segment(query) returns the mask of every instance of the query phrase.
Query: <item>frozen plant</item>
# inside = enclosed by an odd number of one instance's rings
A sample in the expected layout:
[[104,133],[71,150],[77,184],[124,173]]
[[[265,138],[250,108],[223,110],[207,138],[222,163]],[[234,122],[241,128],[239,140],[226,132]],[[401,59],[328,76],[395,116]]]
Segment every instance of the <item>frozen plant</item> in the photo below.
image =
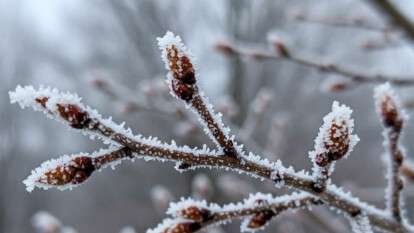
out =
[[18,87],[10,93],[11,102],[19,104],[22,108],[30,107],[93,139],[98,139],[109,145],[107,149],[103,149],[92,153],[80,153],[73,155],[67,155],[44,163],[33,171],[31,175],[24,181],[28,191],[38,188],[72,189],[88,180],[96,171],[109,166],[114,167],[123,160],[132,160],[139,158],[149,161],[173,162],[179,172],[201,168],[222,169],[235,172],[273,183],[277,187],[284,187],[297,191],[277,197],[267,194],[257,193],[238,203],[220,205],[201,200],[183,199],[176,203],[171,203],[167,212],[170,216],[155,228],[147,231],[149,233],[186,233],[195,232],[211,225],[225,224],[234,219],[242,219],[241,231],[254,231],[265,228],[270,221],[284,211],[288,211],[320,205],[328,207],[349,219],[355,232],[370,232],[372,228],[400,233],[407,232],[414,232],[414,228],[402,213],[403,209],[401,192],[402,186],[399,168],[403,158],[399,141],[399,137],[406,118],[396,97],[387,83],[376,90],[377,105],[385,130],[387,154],[392,158],[386,163],[390,166],[388,179],[390,193],[387,197],[388,209],[382,209],[364,202],[333,183],[330,179],[335,164],[348,156],[359,139],[353,132],[354,122],[351,116],[352,109],[335,101],[332,106],[332,111],[324,117],[322,126],[315,140],[314,150],[309,153],[313,166],[312,174],[306,171],[297,171],[293,168],[284,166],[281,160],[272,162],[249,151],[236,141],[236,137],[230,133],[230,129],[223,123],[221,114],[216,112],[198,85],[199,75],[191,53],[183,44],[180,37],[168,32],[158,42],[167,72],[167,83],[173,96],[196,114],[204,130],[216,147],[212,150],[205,145],[199,148],[191,148],[187,146],[179,146],[173,141],[169,143],[162,142],[154,137],[145,137],[139,134],[135,134],[123,124],[117,124],[110,118],[105,118],[92,108],[83,104],[79,96],[49,88]]

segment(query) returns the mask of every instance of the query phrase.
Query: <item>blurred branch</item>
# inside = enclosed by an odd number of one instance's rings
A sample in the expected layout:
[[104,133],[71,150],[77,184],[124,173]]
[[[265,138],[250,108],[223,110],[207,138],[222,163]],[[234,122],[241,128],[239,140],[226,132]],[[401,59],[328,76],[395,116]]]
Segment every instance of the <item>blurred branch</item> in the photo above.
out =
[[381,33],[389,33],[396,29],[391,27],[378,25],[378,23],[374,23],[363,17],[357,17],[359,16],[345,18],[337,17],[320,17],[307,15],[302,11],[292,13],[291,18],[296,21],[304,23],[310,23],[317,24],[334,27],[340,27],[358,29],[373,31]]
[[370,2],[377,7],[380,11],[386,15],[391,23],[405,32],[409,39],[413,42],[414,42],[414,22],[407,16],[403,13],[401,11],[398,7],[394,5],[395,4],[388,0],[372,0],[368,1]]
[[381,74],[367,74],[344,68],[332,62],[317,62],[323,59],[312,56],[312,58],[306,58],[297,54],[295,54],[289,49],[286,46],[282,41],[275,41],[271,42],[275,48],[276,52],[270,51],[263,49],[252,49],[245,46],[236,44],[229,41],[223,41],[216,43],[216,49],[224,54],[229,55],[245,56],[257,59],[283,60],[314,69],[324,73],[328,73],[340,75],[355,83],[380,83],[389,82],[395,85],[401,86],[414,85],[414,77],[409,76],[405,77],[389,76]]

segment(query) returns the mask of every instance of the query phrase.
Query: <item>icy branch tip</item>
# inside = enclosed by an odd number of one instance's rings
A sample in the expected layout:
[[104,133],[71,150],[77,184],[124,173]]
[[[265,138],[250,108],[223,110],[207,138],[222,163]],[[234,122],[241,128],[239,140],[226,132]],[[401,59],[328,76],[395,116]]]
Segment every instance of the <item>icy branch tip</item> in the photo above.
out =
[[397,96],[389,83],[385,83],[375,88],[374,92],[374,96],[376,103],[377,111],[381,118],[385,127],[388,128],[393,128],[397,130],[401,130],[403,123],[408,117],[403,110],[399,97]]
[[167,32],[164,37],[157,39],[159,47],[162,52],[162,58],[165,64],[166,69],[168,70],[167,81],[170,87],[172,94],[178,98],[188,102],[188,101],[192,100],[197,91],[195,66],[192,62],[192,59],[188,51],[181,41],[181,39],[179,36],[175,36],[172,32]]

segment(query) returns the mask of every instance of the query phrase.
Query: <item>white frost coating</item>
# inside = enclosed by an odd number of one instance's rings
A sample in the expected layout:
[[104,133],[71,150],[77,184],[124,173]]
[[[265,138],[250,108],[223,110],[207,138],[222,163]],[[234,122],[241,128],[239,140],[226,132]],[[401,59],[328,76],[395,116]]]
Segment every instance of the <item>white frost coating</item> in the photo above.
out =
[[369,220],[367,216],[363,214],[362,214],[355,217],[353,218],[349,217],[350,224],[353,232],[356,233],[373,233],[373,231]]
[[374,90],[374,96],[376,108],[377,112],[381,115],[381,104],[388,96],[394,102],[398,116],[402,118],[404,120],[408,120],[408,116],[404,110],[399,97],[395,92],[389,83],[385,83],[376,87]]
[[180,202],[171,203],[167,213],[168,214],[174,217],[179,217],[179,212],[182,210],[192,206],[196,206],[202,208],[208,209],[213,212],[218,212],[235,211],[257,207],[257,200],[263,200],[263,203],[266,203],[266,205],[274,205],[281,204],[300,199],[304,198],[313,197],[313,195],[303,192],[294,192],[293,194],[274,197],[270,194],[257,193],[255,194],[250,194],[249,197],[240,202],[236,203],[232,203],[221,206],[214,203],[208,203],[204,200],[200,201],[195,200],[191,198],[181,198]]

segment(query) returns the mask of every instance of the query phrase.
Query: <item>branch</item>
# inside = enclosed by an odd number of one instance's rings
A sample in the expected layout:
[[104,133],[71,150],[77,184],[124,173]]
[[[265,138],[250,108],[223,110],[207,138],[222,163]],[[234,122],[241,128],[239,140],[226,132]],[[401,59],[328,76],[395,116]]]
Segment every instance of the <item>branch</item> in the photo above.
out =
[[403,188],[403,183],[400,172],[401,166],[403,162],[404,156],[399,142],[402,129],[406,118],[398,98],[391,88],[389,84],[385,84],[376,88],[375,93],[376,104],[378,113],[382,121],[384,128],[384,144],[386,151],[386,162],[388,173],[387,207],[397,221],[401,222],[402,220],[401,207],[402,209],[401,192]]
[[278,39],[271,39],[271,42],[276,52],[271,51],[267,51],[263,49],[252,49],[237,45],[228,41],[222,41],[216,44],[216,49],[221,52],[228,55],[233,55],[251,57],[258,59],[285,60],[300,65],[314,69],[324,73],[329,73],[336,74],[348,79],[353,83],[380,83],[389,82],[395,85],[401,86],[410,85],[414,85],[414,77],[400,77],[388,76],[380,74],[366,74],[344,68],[332,62],[318,62],[322,58],[313,58],[311,59],[303,57],[293,53],[290,49],[288,49],[284,42]]
[[342,17],[343,18],[337,17],[326,17],[306,15],[304,12],[298,11],[300,12],[294,12],[291,17],[294,20],[305,23],[311,23],[329,26],[334,27],[341,27],[359,29],[378,32],[383,33],[388,33],[395,29],[388,26],[382,26],[375,23],[371,22],[367,19],[362,17],[350,17],[346,18]]
[[177,203],[172,203],[167,213],[174,217],[166,219],[154,229],[148,231],[148,233],[161,233],[165,232],[184,233],[192,233],[211,225],[226,224],[235,219],[244,219],[241,228],[241,232],[254,231],[264,228],[272,218],[284,211],[307,207],[313,205],[319,205],[324,204],[316,198],[310,195],[302,193],[296,193],[289,195],[280,196],[275,198],[269,195],[258,193],[244,200],[243,202],[234,204],[229,204],[222,206],[215,204],[207,204],[206,201],[196,201],[189,199],[184,199]]
[[[414,232],[413,226],[405,222],[399,222],[378,208],[371,206],[332,184],[328,184],[325,189],[315,189],[315,178],[303,171],[297,172],[292,168],[283,166],[281,161],[271,162],[251,153],[247,155],[238,147],[233,144],[237,150],[237,156],[230,156],[226,151],[228,145],[221,145],[219,135],[215,130],[224,130],[220,117],[215,115],[202,96],[200,96],[202,103],[199,108],[194,107],[196,112],[200,115],[212,137],[222,148],[219,152],[210,150],[205,146],[201,149],[176,146],[174,142],[170,144],[163,143],[154,137],[146,138],[134,135],[130,129],[124,129],[123,125],[117,125],[110,119],[105,119],[95,110],[82,104],[78,96],[68,93],[62,93],[55,89],[41,88],[37,90],[30,86],[24,88],[18,86],[15,91],[9,93],[12,103],[18,103],[22,108],[29,107],[41,112],[92,138],[101,138],[104,142],[114,145],[116,149],[129,151],[133,153],[101,153],[97,152],[96,156],[66,156],[58,162],[53,162],[34,173],[43,174],[33,181],[33,188],[39,184],[52,187],[76,185],[85,181],[93,171],[100,168],[126,158],[142,158],[146,160],[171,161],[177,163],[177,167],[180,171],[188,169],[203,168],[225,169],[251,175],[262,180],[269,180],[279,186],[283,186],[307,192],[315,196],[329,206],[336,209],[349,216],[354,217],[363,214],[367,216],[373,225],[384,230],[396,232]],[[179,57],[171,56],[171,58],[180,58],[180,62],[169,62],[165,53],[163,57],[169,70],[168,79],[173,95],[187,103],[189,107],[193,107],[190,102],[198,96],[198,88],[195,84],[195,70],[187,56],[188,54],[185,47],[181,47],[181,41],[171,33],[167,33],[166,38],[160,40],[161,45],[166,45],[162,48],[173,48],[170,43],[178,46]],[[339,113],[332,116],[341,116],[330,122],[330,133],[325,135],[340,135],[327,138],[337,143],[331,144],[324,141],[325,155],[331,162],[344,157],[351,149],[351,123],[347,120],[342,128],[342,121],[336,121],[347,115],[345,108],[338,105]],[[226,131],[222,131],[224,143],[234,139],[228,136]],[[209,126],[207,121],[211,118],[217,126]],[[203,117],[207,110],[211,117]],[[169,64],[175,64],[179,67],[170,68]],[[96,162],[94,158],[101,158],[100,163]],[[341,142],[349,143],[345,148]],[[71,179],[64,178],[69,175],[73,178]],[[333,128],[339,132],[333,133]]]
[[414,42],[414,24],[410,18],[402,13],[395,5],[388,0],[370,0],[370,2],[374,5],[382,12],[386,15],[391,23],[405,32],[409,39]]

